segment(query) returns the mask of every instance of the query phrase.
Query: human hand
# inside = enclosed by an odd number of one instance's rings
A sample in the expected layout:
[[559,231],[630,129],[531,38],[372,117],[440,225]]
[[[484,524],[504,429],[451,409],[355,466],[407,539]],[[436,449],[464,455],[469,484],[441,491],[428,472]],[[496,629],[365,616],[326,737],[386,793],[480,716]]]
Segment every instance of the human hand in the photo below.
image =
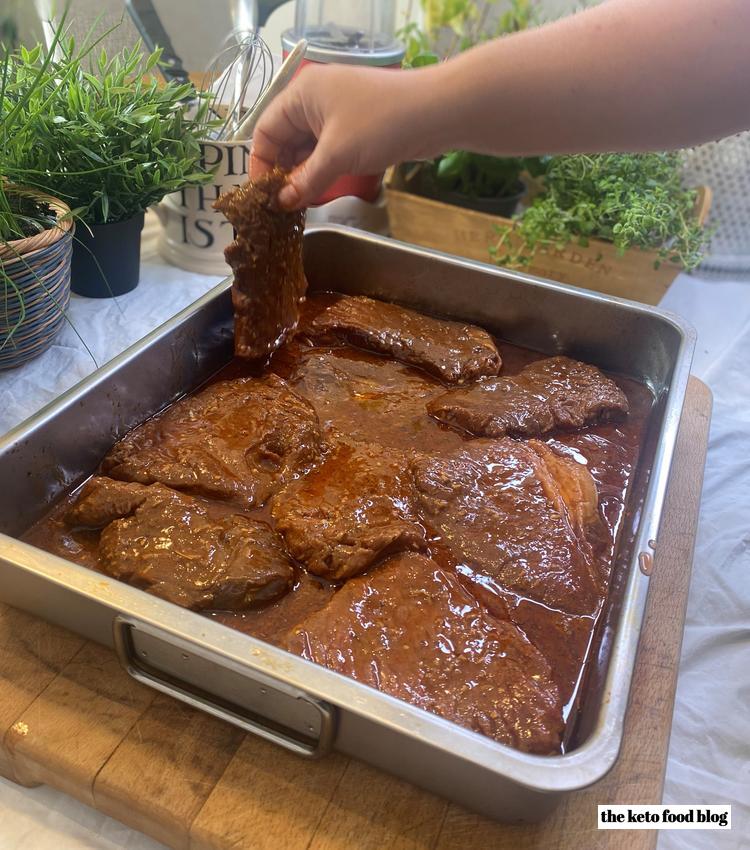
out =
[[431,156],[440,152],[437,123],[430,107],[432,85],[428,71],[363,68],[341,65],[307,65],[270,105],[257,124],[253,136],[250,177],[256,177],[278,164],[291,171],[287,184],[279,194],[279,204],[292,210],[311,204],[339,177],[345,174],[362,175],[378,174],[394,162]]

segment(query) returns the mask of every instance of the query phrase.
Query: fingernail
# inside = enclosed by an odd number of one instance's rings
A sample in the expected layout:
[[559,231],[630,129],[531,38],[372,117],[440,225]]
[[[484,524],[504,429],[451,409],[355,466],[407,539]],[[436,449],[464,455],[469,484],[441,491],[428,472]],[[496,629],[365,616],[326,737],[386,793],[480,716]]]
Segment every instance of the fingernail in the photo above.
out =
[[293,183],[287,183],[280,191],[278,197],[278,201],[281,206],[286,209],[294,209],[299,203],[300,195],[296,187]]

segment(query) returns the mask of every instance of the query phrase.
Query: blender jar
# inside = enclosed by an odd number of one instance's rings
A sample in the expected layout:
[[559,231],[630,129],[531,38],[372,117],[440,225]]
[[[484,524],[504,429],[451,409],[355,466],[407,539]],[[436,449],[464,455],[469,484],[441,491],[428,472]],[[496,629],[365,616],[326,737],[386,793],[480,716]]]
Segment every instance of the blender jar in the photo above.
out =
[[295,26],[282,36],[283,47],[286,52],[302,37],[308,41],[306,59],[315,62],[334,62],[391,67],[400,67],[405,50],[395,37],[396,9],[395,0],[301,0],[297,0],[295,12]]

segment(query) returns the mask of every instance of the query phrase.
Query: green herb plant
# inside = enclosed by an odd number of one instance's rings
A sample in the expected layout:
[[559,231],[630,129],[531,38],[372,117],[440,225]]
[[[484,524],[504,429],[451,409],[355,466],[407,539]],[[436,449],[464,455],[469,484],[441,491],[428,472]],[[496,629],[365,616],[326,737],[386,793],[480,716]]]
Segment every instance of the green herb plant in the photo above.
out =
[[[529,206],[516,216],[511,226],[498,226],[498,242],[489,247],[490,257],[500,266],[529,267],[538,250],[552,247],[561,249],[572,242],[585,247],[592,238],[613,242],[619,254],[636,247],[659,252],[655,266],[668,259],[690,270],[698,265],[705,250],[708,236],[697,220],[695,209],[696,193],[681,186],[681,156],[677,153],[579,155],[533,158],[501,158],[453,150],[429,163],[408,163],[400,170],[407,190],[430,197],[439,197],[439,190],[457,191],[471,199],[503,197],[514,192],[521,176],[533,178],[540,190]],[[496,0],[421,0],[423,28],[409,19],[400,34],[406,45],[405,67],[417,67],[435,63],[485,40],[523,30],[542,23],[535,0],[512,0],[502,5]],[[593,0],[582,0],[576,7],[590,6]]]
[[[52,225],[47,210],[39,210],[34,203],[9,187],[2,157],[14,133],[18,130],[22,113],[35,88],[40,82],[49,65],[50,58],[40,64],[37,74],[29,80],[29,84],[25,93],[11,92],[9,83],[13,61],[13,31],[2,31],[0,35],[0,242],[7,249],[9,240],[19,239]],[[59,37],[55,36],[51,45],[52,50],[56,49]],[[67,9],[63,16],[63,22],[67,13]]]
[[[498,0],[420,0],[424,25],[423,29],[410,18],[398,34],[406,45],[404,68],[417,68],[436,63],[488,39],[519,31],[539,23],[535,0],[510,0],[502,10]],[[497,157],[459,150],[446,153],[429,162],[407,164],[401,171],[407,189],[423,196],[436,198],[447,192],[460,194],[471,200],[510,198],[523,192],[522,175],[537,176],[544,172],[545,162],[542,158]]]
[[542,22],[537,7],[537,0],[436,0],[420,0],[423,23],[421,28],[412,18],[412,9],[407,10],[407,22],[398,34],[406,48],[404,63],[405,67],[418,67],[424,64],[429,64],[432,59],[447,58],[484,41],[532,27]]
[[458,192],[472,198],[491,198],[506,197],[519,192],[519,179],[521,174],[525,172],[534,177],[541,175],[545,168],[545,160],[535,157],[503,158],[463,151],[451,151],[438,158],[435,173],[437,182],[442,189]]
[[681,181],[681,157],[677,152],[664,153],[577,155],[555,157],[550,160],[544,180],[545,190],[508,226],[498,226],[499,240],[489,249],[491,257],[500,266],[525,267],[531,264],[538,250],[552,248],[561,250],[571,243],[586,247],[593,238],[612,242],[620,255],[634,247],[658,252],[655,268],[667,259],[691,271],[699,264],[706,246],[707,235],[695,216],[696,191],[683,188]]
[[[15,257],[46,292],[45,284],[14,247],[13,241],[61,224],[46,206],[31,199],[18,186],[30,186],[67,202],[73,209],[72,216],[92,224],[126,218],[184,184],[211,179],[199,169],[200,151],[193,129],[206,127],[205,106],[189,86],[159,86],[153,74],[159,61],[159,53],[143,58],[138,47],[109,59],[103,51],[92,61],[97,48],[115,27],[94,38],[95,23],[79,45],[65,34],[70,2],[66,2],[47,49],[39,45],[29,50],[0,42],[0,244],[9,256]],[[14,297],[21,310],[11,328],[6,313],[0,350],[14,343],[14,336],[27,317],[22,292],[0,263],[0,315]],[[96,365],[91,352],[61,306],[59,308]]]
[[195,107],[195,92],[191,84],[160,83],[153,73],[159,64],[160,50],[145,57],[139,44],[110,58],[102,48],[95,61],[77,48],[73,37],[60,36],[54,59],[38,45],[31,50],[23,48],[11,55],[7,70],[6,97],[20,105],[14,134],[5,137],[5,149],[0,155],[0,171],[11,181],[40,187],[71,205],[79,219],[90,225],[126,220],[187,184],[203,183],[211,177],[200,169],[198,129],[205,126],[206,101],[199,101]]
[[[50,297],[54,298],[34,269],[14,247],[13,241],[60,225],[56,217],[45,203],[38,202],[16,186],[7,182],[2,156],[14,134],[19,129],[24,109],[46,73],[60,38],[60,30],[53,35],[48,54],[40,63],[36,74],[29,80],[25,92],[11,91],[9,83],[13,61],[13,45],[10,38],[14,33],[3,32],[0,43],[0,243],[6,256],[19,260],[26,271]],[[14,343],[14,337],[26,318],[26,305],[21,291],[0,260],[0,286],[2,290],[1,302],[5,309],[5,318],[3,324],[4,339],[0,345],[0,351]],[[20,306],[18,317],[12,325],[8,320],[8,310],[12,295]],[[60,18],[60,27],[64,26],[70,8],[66,5]],[[94,358],[85,342],[73,326],[74,331],[90,355]],[[72,326],[61,305],[57,304],[68,322]]]

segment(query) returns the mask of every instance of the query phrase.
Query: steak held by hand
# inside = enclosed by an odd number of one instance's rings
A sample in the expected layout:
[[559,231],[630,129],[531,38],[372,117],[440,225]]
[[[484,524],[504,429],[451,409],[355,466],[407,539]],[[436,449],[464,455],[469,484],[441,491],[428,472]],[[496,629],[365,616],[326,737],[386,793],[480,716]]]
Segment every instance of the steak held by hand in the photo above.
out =
[[341,580],[362,572],[382,556],[398,551],[418,549],[424,547],[424,529],[417,521],[414,506],[416,497],[404,454],[374,445],[351,444],[338,443],[324,462],[300,481],[294,483],[275,497],[272,511],[277,530],[282,534],[290,553],[312,573],[334,580]]
[[[590,545],[578,528],[554,475],[534,448],[508,437],[498,441],[476,440],[467,442],[464,448],[448,457],[418,458],[411,463],[424,517],[430,527],[436,531],[441,545],[447,548],[459,571],[479,589],[475,592],[502,595],[511,593],[572,614],[591,614],[597,609],[602,589]],[[575,509],[582,515],[591,508],[576,505]]]
[[317,341],[350,343],[418,367],[447,383],[458,383],[500,373],[501,357],[490,335],[478,327],[457,322],[433,318],[409,309],[363,296],[328,295],[310,300],[300,325],[300,331]]
[[292,652],[468,728],[525,751],[544,754],[559,752],[563,727],[562,704],[548,663],[515,625],[492,618],[463,587],[457,577],[420,554],[403,554],[393,557],[364,576],[349,580],[320,612],[314,613],[292,630],[282,645]]
[[289,331],[295,327],[299,318],[299,305],[308,287],[303,267],[302,246],[304,211],[287,212],[278,207],[276,198],[285,181],[285,173],[278,168],[222,196],[214,204],[214,208],[224,213],[235,229],[235,240],[225,249],[225,256],[234,273],[232,296],[235,314],[235,354],[250,359],[264,359],[279,345]]
[[310,404],[292,391],[284,380],[274,374],[261,379],[242,378],[214,383],[196,394],[180,401],[134,430],[112,448],[103,461],[102,470],[111,477],[147,484],[157,482],[198,495],[237,500],[247,507],[261,504],[288,480],[303,472],[319,459],[322,446],[322,438],[316,413]]
[[[102,477],[95,477],[85,487],[78,502],[67,514],[66,521],[70,524],[104,524],[99,543],[99,566],[107,574],[182,606],[196,610],[214,609],[240,611],[279,598],[291,588],[294,577],[293,566],[270,527],[240,514],[216,514],[207,504],[160,485],[125,484]],[[126,487],[131,496],[129,504],[126,496]]]
[[561,356],[538,361],[529,365],[514,377],[484,379],[468,387],[449,391],[429,402],[426,407],[430,415],[443,423],[457,427],[477,436],[494,437],[510,436],[517,437],[541,435],[556,428],[575,429],[596,423],[621,420],[628,414],[628,401],[622,390],[596,367]]

